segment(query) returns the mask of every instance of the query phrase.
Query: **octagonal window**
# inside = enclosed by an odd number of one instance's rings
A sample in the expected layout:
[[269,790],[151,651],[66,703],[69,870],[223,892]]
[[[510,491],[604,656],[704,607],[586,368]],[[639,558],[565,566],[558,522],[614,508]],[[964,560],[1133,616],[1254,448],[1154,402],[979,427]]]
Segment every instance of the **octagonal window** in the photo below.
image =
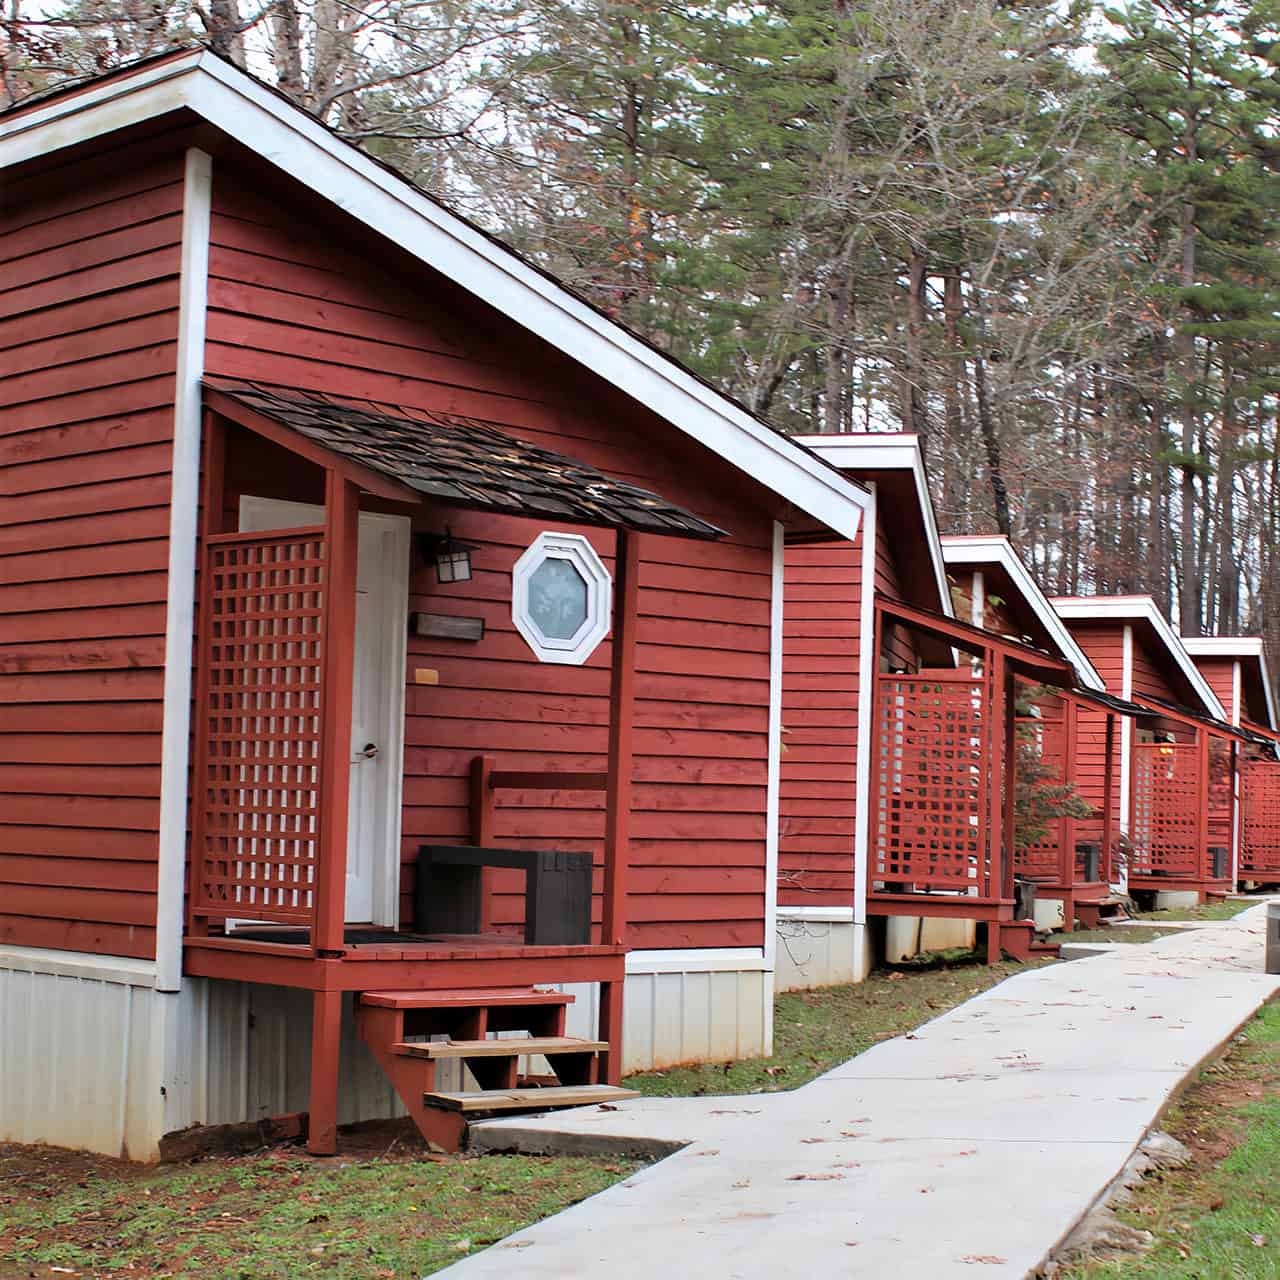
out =
[[539,660],[568,664],[584,663],[610,629],[612,581],[590,542],[582,535],[543,532],[519,558],[513,570],[512,620]]

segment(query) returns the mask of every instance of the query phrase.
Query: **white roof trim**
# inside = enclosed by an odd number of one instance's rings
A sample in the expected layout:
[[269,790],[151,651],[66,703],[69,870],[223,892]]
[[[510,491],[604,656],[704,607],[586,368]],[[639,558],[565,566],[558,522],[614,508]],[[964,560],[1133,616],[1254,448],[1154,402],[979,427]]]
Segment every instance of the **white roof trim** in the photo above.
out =
[[1051,597],[1051,604],[1064,620],[1093,621],[1148,621],[1195,691],[1205,709],[1216,718],[1228,723],[1229,717],[1170,623],[1150,596]]
[[910,433],[877,434],[869,433],[842,433],[838,434],[797,435],[792,438],[837,467],[867,470],[910,470],[913,475],[938,590],[938,597],[942,612],[949,616],[955,616],[942,552],[941,541],[918,437]]
[[869,495],[861,488],[596,311],[561,286],[392,173],[264,85],[205,50],[198,49],[32,108],[0,123],[0,169],[185,107],[592,371],[745,473],[846,538],[855,539]]
[[1277,728],[1277,714],[1273,687],[1261,637],[1182,637],[1182,644],[1192,656],[1217,657],[1254,657],[1258,660],[1268,712],[1268,728]]
[[946,564],[979,566],[996,563],[1004,569],[1049,634],[1061,654],[1074,666],[1081,681],[1085,686],[1101,692],[1107,691],[1105,683],[1055,610],[1006,537],[994,536],[950,536],[942,538],[942,552]]

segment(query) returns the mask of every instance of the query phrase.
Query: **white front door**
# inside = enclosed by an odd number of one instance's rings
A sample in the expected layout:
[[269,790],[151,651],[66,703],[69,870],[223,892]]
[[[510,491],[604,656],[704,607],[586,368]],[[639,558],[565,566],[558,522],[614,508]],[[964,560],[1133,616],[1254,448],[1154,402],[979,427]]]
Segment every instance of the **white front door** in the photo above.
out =
[[[403,742],[408,563],[410,540],[409,521],[403,517],[361,512],[359,530],[345,918],[346,922],[398,925],[398,885]],[[241,500],[240,530],[255,531],[306,527],[324,524],[323,507],[244,495]]]

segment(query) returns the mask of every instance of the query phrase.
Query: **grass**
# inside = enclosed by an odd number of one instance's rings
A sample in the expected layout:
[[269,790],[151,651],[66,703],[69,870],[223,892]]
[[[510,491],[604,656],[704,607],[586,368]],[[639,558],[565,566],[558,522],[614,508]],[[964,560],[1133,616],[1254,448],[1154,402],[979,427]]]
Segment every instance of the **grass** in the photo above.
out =
[[1157,922],[1222,921],[1231,919],[1245,910],[1257,905],[1266,898],[1258,898],[1250,900],[1231,899],[1216,901],[1194,907],[1174,908],[1158,911],[1138,913],[1137,918]]
[[635,1162],[510,1156],[386,1158],[320,1162],[292,1150],[147,1169],[57,1149],[0,1146],[0,1280],[74,1274],[113,1280],[127,1276],[188,1277],[203,1280],[287,1280],[312,1276],[335,1280],[382,1280],[423,1276],[606,1187],[636,1168]]
[[[1176,924],[1190,922],[1208,922],[1229,920],[1263,899],[1249,901],[1231,900],[1217,901],[1195,907],[1166,909],[1161,911],[1137,912],[1133,918],[1145,922]],[[1181,931],[1175,928],[1163,929],[1119,925],[1088,930],[1077,930],[1069,934],[1056,935],[1059,941],[1076,942],[1109,942],[1146,943]]]
[[1280,1277],[1280,1196],[1275,1192],[1280,1164],[1280,1003],[1272,1003],[1249,1026],[1242,1041],[1222,1061],[1206,1070],[1166,1119],[1164,1127],[1193,1151],[1189,1166],[1149,1177],[1119,1216],[1130,1225],[1152,1232],[1155,1240],[1149,1252],[1083,1262],[1061,1272],[1062,1280],[1230,1280]]
[[788,1090],[801,1085],[878,1042],[904,1033],[1027,967],[1009,961],[990,966],[975,963],[967,952],[963,962],[913,965],[875,973],[860,984],[776,996],[774,1008],[774,1055],[770,1058],[672,1068],[629,1076],[626,1085],[654,1096],[727,1095]]
[[1162,929],[1146,927],[1128,927],[1119,925],[1111,927],[1102,927],[1086,930],[1076,930],[1068,934],[1064,933],[1054,935],[1054,941],[1070,943],[1083,942],[1108,942],[1140,944],[1186,931],[1175,929]]

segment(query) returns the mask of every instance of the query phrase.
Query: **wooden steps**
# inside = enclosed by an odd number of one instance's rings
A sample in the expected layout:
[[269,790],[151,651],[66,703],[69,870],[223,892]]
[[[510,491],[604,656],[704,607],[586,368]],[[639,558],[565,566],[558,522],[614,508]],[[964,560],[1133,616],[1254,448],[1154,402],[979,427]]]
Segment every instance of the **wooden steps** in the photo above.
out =
[[[566,1010],[575,997],[561,991],[522,988],[363,992],[357,1003],[357,1027],[426,1140],[436,1149],[456,1152],[464,1141],[467,1114],[573,1106],[633,1096],[631,1091],[600,1083],[602,1056],[617,1050],[606,1041],[566,1036]],[[473,1089],[436,1089],[439,1067],[458,1062],[478,1087]],[[520,1077],[520,1062],[531,1057],[546,1061],[551,1073]]]
[[572,1053],[598,1053],[608,1049],[608,1042],[583,1040],[571,1037],[511,1037],[513,1038],[435,1042],[403,1042],[393,1046],[393,1051],[399,1055],[436,1060],[479,1057],[498,1057],[538,1055],[547,1057]]
[[424,1098],[426,1105],[448,1111],[464,1113],[573,1107],[620,1100],[640,1096],[637,1091],[610,1085],[593,1084],[583,1086],[528,1088],[522,1089],[427,1093]]

